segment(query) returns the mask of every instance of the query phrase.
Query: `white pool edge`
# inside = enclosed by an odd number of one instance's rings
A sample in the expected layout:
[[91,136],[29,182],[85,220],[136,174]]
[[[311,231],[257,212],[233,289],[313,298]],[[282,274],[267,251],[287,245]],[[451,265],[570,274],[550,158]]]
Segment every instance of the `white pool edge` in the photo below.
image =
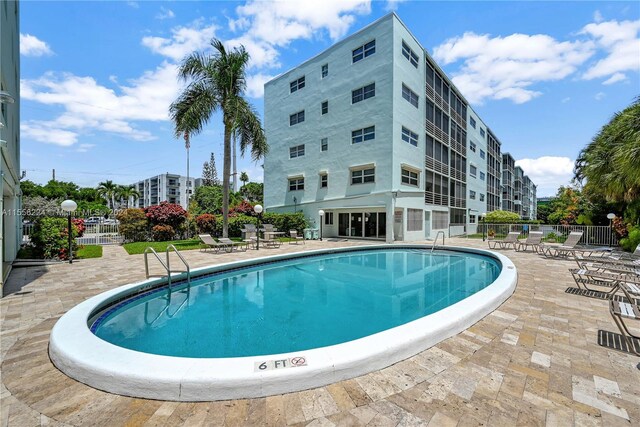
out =
[[[153,399],[179,401],[206,401],[261,397],[315,388],[382,369],[421,352],[444,340],[465,330],[492,312],[511,296],[517,284],[517,271],[510,259],[499,253],[479,249],[459,247],[447,247],[443,249],[491,256],[502,264],[502,271],[494,282],[482,290],[440,311],[400,326],[353,341],[328,347],[276,355],[251,357],[204,359],[163,356],[129,350],[109,343],[95,336],[86,324],[92,312],[108,300],[160,281],[155,279],[122,286],[100,294],[81,303],[62,316],[55,325],[50,336],[49,355],[55,366],[70,377],[95,388],[116,394]],[[429,245],[371,245],[299,252],[222,264],[193,270],[192,275],[289,258],[324,253],[347,252],[359,249],[394,248],[413,248],[430,249]],[[254,372],[254,363],[269,360],[286,359],[302,355],[307,361],[307,366],[258,372]]]

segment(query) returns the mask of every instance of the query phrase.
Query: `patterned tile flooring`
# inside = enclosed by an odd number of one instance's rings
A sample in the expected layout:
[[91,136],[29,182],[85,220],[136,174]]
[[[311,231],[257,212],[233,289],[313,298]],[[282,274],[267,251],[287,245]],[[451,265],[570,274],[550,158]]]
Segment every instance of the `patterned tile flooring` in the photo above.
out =
[[[1,426],[77,425],[84,426],[228,425],[391,426],[559,425],[616,426],[640,425],[640,358],[597,345],[598,329],[618,332],[608,313],[607,301],[564,293],[573,283],[567,268],[574,266],[570,261],[548,260],[531,253],[504,251],[518,267],[519,279],[516,291],[501,307],[465,331],[411,358],[374,373],[311,390],[257,399],[198,403],[163,402],[119,396],[96,390],[66,377],[51,364],[47,351],[50,330],[61,315],[81,301],[102,291],[144,278],[142,255],[130,256],[120,247],[105,247],[104,258],[43,267],[14,269],[5,287],[5,297],[0,300]],[[183,252],[192,266],[203,266],[240,258],[333,246],[360,245],[364,242],[309,242],[305,245],[284,245],[280,248],[236,254],[215,254],[192,251]],[[482,247],[482,241],[450,238],[447,244]]]

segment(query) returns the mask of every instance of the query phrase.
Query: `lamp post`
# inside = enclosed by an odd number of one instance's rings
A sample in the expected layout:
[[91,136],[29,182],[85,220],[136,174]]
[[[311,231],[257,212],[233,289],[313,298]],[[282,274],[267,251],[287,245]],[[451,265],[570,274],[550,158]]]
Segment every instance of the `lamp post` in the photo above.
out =
[[482,213],[481,212],[480,217],[482,221],[482,237],[483,243],[485,240],[486,225],[485,223],[486,213]]
[[61,209],[68,213],[68,252],[69,262],[71,265],[73,261],[72,244],[73,234],[71,217],[71,213],[77,209],[77,204],[72,200],[66,200],[61,203]]
[[323,222],[323,218],[325,213],[323,210],[319,210],[320,222],[320,231],[319,240],[322,241]]
[[260,226],[262,217],[263,207],[259,204],[258,204],[254,206],[254,211],[258,216],[258,222],[256,235],[257,239],[256,244],[256,250],[259,250],[259,242]]
[[613,236],[613,229],[612,222],[616,217],[617,216],[613,213],[610,213],[606,215],[609,220],[610,236],[610,241],[609,245],[610,247],[612,246]]

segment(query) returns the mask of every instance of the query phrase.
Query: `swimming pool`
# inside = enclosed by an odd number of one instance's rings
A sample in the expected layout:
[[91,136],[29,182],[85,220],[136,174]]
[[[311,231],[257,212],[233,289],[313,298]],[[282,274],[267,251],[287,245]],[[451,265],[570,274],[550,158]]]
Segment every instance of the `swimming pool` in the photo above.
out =
[[126,395],[175,400],[205,400],[260,396],[315,387],[376,370],[408,357],[466,328],[490,312],[513,292],[516,279],[515,268],[506,257],[486,251],[463,249],[430,252],[430,248],[415,245],[401,246],[379,245],[299,253],[195,270],[190,285],[175,281],[170,292],[161,279],[126,286],[90,299],[63,316],[52,331],[50,350],[52,360],[63,372],[94,387]]

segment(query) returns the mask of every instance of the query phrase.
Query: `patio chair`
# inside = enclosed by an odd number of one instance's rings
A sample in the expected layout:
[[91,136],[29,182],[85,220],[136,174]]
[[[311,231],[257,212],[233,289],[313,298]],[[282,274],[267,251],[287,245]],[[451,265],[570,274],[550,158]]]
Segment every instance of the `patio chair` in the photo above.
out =
[[253,231],[245,230],[244,231],[244,237],[243,242],[244,242],[253,249],[255,249],[257,244],[257,232],[254,227]]
[[226,238],[218,238],[219,242],[230,246],[232,251],[235,247],[238,250],[246,251],[248,247],[249,243],[244,241],[240,241],[238,242],[230,240],[232,239]]
[[291,239],[294,239],[289,241],[289,244],[292,244],[294,241],[297,245],[298,241],[302,241],[304,245],[305,243],[306,245],[305,241],[304,236],[298,236],[297,234],[297,230],[290,230],[289,234]]
[[536,253],[540,251],[540,247],[543,236],[543,231],[530,231],[528,236],[525,241],[517,241],[514,245],[514,249],[517,251],[526,251],[530,246]]
[[277,238],[273,238],[271,233],[269,231],[265,231],[264,234],[264,239],[261,240],[264,247],[271,247],[276,248],[280,247],[281,243]]
[[583,231],[576,231],[570,233],[566,240],[562,244],[558,245],[554,245],[542,243],[541,246],[541,252],[545,257],[549,257],[556,258],[567,254],[567,251],[574,249],[581,239],[584,233]]
[[[500,249],[505,249],[511,246],[513,247],[518,242],[518,238],[521,232],[509,232],[505,238],[501,240],[488,240],[488,245],[490,249],[496,249],[499,245]],[[493,247],[492,245],[493,242]]]
[[585,290],[592,291],[602,292],[595,289],[592,289],[587,285],[611,288],[605,293],[611,295],[615,293],[619,289],[622,284],[640,285],[640,276],[634,273],[606,271],[597,271],[589,270],[582,268],[584,269],[571,269],[569,270],[579,288],[584,288]]
[[206,234],[199,234],[198,236],[202,242],[207,246],[201,250],[207,251],[205,250],[210,249],[214,249],[217,253],[221,249],[229,251],[233,248],[227,244],[223,243],[216,242],[210,235]]
[[610,301],[610,313],[621,334],[624,338],[630,351],[639,356],[640,356],[640,346],[636,347],[634,343],[634,339],[636,340],[640,339],[640,336],[632,333],[629,329],[624,319],[640,320],[640,309],[637,304],[630,302],[624,302],[613,300]]

